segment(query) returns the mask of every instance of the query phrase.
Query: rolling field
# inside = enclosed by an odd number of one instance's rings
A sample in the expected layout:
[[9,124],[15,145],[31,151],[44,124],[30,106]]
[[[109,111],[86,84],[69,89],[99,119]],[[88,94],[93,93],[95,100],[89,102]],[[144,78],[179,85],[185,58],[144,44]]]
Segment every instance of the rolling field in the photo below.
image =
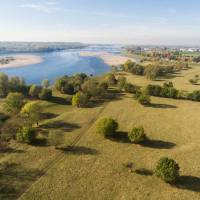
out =
[[[44,109],[44,113],[48,113],[50,117],[40,122],[40,127],[43,132],[48,131],[59,131],[64,134],[63,143],[68,144],[73,144],[74,148],[70,151],[61,151],[57,150],[53,147],[40,144],[33,146],[18,144],[13,142],[9,145],[15,151],[0,153],[0,163],[11,163],[5,168],[1,174],[0,184],[4,186],[0,191],[0,199],[7,200],[19,199],[22,200],[50,200],[105,199],[127,200],[131,199],[140,200],[177,200],[200,199],[200,172],[199,168],[200,162],[199,158],[200,144],[200,114],[200,103],[196,102],[153,97],[151,106],[145,107],[141,105],[135,100],[131,94],[125,94],[121,93],[114,100],[103,103],[90,108],[75,108],[70,105],[63,104],[60,102],[54,103],[42,102]],[[167,156],[176,160],[180,166],[180,179],[176,184],[172,185],[165,183],[153,175],[156,162],[163,156]],[[105,139],[96,133],[95,126],[96,121],[103,117],[112,117],[118,121],[119,125],[119,137],[111,140]],[[188,79],[199,73],[200,75],[200,67],[196,65],[192,69],[182,72],[179,77],[168,79],[174,83],[176,88],[191,91],[198,88],[198,85],[191,85],[188,81]],[[146,134],[150,139],[147,143],[140,145],[130,144],[127,138],[127,132],[136,126],[144,126]],[[150,82],[146,78],[128,74],[128,80],[135,84],[143,86]],[[133,173],[123,165],[128,162],[133,162]],[[157,85],[165,81],[156,81]]]
[[[198,160],[200,147],[199,143],[200,139],[199,131],[200,127],[199,121],[200,119],[199,114],[200,110],[199,103],[194,102],[174,100],[158,98],[153,98],[153,107],[144,107],[140,105],[129,95],[125,95],[119,100],[107,104],[105,108],[99,117],[111,116],[119,121],[121,138],[113,141],[105,139],[95,133],[95,124],[91,125],[72,152],[65,154],[62,159],[53,165],[42,178],[33,185],[20,199],[82,199],[182,199],[200,199],[200,174],[199,169],[200,161]],[[175,159],[179,164],[181,168],[181,178],[179,184],[172,186],[161,181],[150,173],[154,170],[156,161],[163,156],[168,156]],[[139,125],[143,125],[147,134],[152,141],[144,146],[129,144],[126,139],[126,131],[129,131],[132,127]],[[122,165],[128,161],[132,161],[134,165],[134,169],[144,169],[142,174],[132,173]],[[79,115],[77,110],[77,117]]]
[[149,80],[144,76],[139,76],[127,73],[127,80],[132,83],[141,86],[145,86],[148,84],[152,84],[163,85],[164,82],[169,81],[167,82],[172,81],[175,87],[180,90],[192,91],[200,89],[200,85],[196,84],[197,85],[193,85],[188,81],[193,78],[194,78],[195,75],[200,75],[200,65],[191,64],[190,66],[191,68],[187,70],[184,70],[176,74],[172,74],[170,77],[166,78],[159,79],[155,81]]

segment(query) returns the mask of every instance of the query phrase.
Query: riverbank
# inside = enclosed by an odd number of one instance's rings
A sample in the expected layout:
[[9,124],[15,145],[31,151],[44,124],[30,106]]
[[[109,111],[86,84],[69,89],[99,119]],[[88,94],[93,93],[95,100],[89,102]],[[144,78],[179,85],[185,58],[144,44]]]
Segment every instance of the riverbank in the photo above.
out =
[[[43,62],[43,61],[42,57],[34,55],[14,55],[16,56],[9,57],[8,61],[5,63],[0,63],[0,67],[1,69],[4,68],[15,68],[24,66],[29,65],[38,64]],[[0,60],[6,59],[6,57],[0,57]]]
[[124,56],[118,55],[113,54],[105,52],[91,52],[87,51],[89,52],[80,52],[79,55],[83,57],[98,57],[102,59],[105,63],[112,66],[113,65],[119,65],[123,64],[128,60],[133,60],[131,61],[135,62],[135,59]]

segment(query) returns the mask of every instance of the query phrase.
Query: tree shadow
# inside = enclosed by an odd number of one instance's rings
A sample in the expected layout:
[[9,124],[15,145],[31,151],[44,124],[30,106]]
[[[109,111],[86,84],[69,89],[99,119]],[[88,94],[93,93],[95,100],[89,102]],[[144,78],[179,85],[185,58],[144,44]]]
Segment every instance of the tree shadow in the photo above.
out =
[[173,186],[180,189],[185,189],[196,192],[200,192],[200,179],[199,177],[191,176],[180,176],[178,181],[174,184],[171,186]]
[[136,169],[135,172],[137,174],[145,176],[152,176],[153,175],[153,171],[143,168],[138,168],[140,169]]
[[43,171],[34,169],[28,169],[23,167],[22,165],[14,163],[5,163],[0,165],[0,199],[6,199],[4,200],[11,199],[17,199],[25,190],[28,186],[40,176],[44,174]]
[[64,105],[69,105],[69,102],[67,101],[68,100],[61,97],[53,96],[49,101],[53,103]]
[[152,103],[150,104],[145,106],[145,107],[158,108],[166,109],[173,108],[171,109],[176,108],[177,108],[177,106],[166,104],[158,104]]
[[6,114],[2,113],[0,113],[0,121],[4,122],[10,118],[10,116]]
[[55,118],[59,116],[58,114],[50,113],[46,112],[48,113],[41,113],[41,119],[43,120],[47,119],[51,119]]
[[26,151],[25,150],[15,149],[11,147],[7,146],[1,146],[1,143],[0,145],[0,153],[25,153]]
[[44,124],[40,126],[41,128],[50,129],[60,129],[64,131],[69,131],[67,132],[72,131],[74,131],[72,130],[81,128],[80,126],[74,123],[69,123],[61,121],[54,121],[52,122],[51,122]]
[[126,143],[131,143],[128,137],[128,133],[126,132],[119,131],[117,132],[111,136],[105,138],[115,142]]
[[46,138],[38,138],[31,144],[34,146],[38,147],[49,146]]
[[155,140],[147,139],[142,143],[141,144],[142,146],[151,148],[160,149],[170,149],[175,147],[176,145],[175,143],[169,142],[159,140]]
[[66,153],[68,154],[79,155],[98,155],[101,153],[95,149],[90,148],[82,146],[78,146],[70,147],[70,146],[66,148],[61,149]]

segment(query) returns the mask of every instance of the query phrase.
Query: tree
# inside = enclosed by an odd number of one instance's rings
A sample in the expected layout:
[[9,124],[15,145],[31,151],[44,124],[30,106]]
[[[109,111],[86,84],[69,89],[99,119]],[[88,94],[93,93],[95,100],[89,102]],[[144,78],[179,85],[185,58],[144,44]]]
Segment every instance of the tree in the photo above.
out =
[[52,90],[47,88],[43,88],[41,92],[39,94],[39,98],[42,100],[50,100],[52,97]]
[[118,81],[118,86],[119,90],[125,89],[124,88],[125,85],[127,80],[126,81],[126,77],[122,76],[119,77],[117,83]]
[[110,118],[103,118],[98,121],[96,126],[97,132],[98,133],[104,136],[104,137],[108,137],[113,136],[116,132],[118,128],[118,124],[114,119]]
[[149,65],[145,68],[145,74],[147,77],[148,78],[151,80],[154,80],[158,77],[163,75],[162,72],[162,68],[160,66],[151,64]]
[[24,98],[23,94],[19,93],[9,93],[7,97],[6,96],[5,104],[5,108],[7,112],[14,114],[18,113],[21,109],[24,104]]
[[44,79],[42,82],[42,87],[47,89],[48,88],[50,84],[48,79]]
[[63,94],[73,94],[75,93],[75,89],[74,88],[73,83],[70,77],[66,76],[65,76],[63,77],[62,77],[56,80],[55,83],[55,88]]
[[17,76],[13,77],[12,76],[9,80],[9,92],[17,92],[21,93],[25,96],[28,96],[29,88],[30,90],[29,86],[26,85],[24,79]]
[[138,89],[139,88],[134,85],[130,83],[125,83],[124,88],[125,92],[129,93],[133,93],[133,94],[137,92]]
[[31,86],[29,91],[29,95],[34,98],[38,98],[40,93],[42,89],[42,87],[40,86],[38,86],[34,84],[34,85]]
[[162,87],[158,85],[148,85],[145,90],[145,93],[152,96],[160,96],[161,95]]
[[143,94],[140,94],[137,98],[138,102],[143,105],[150,105],[151,101],[151,100],[150,96],[142,93]]
[[195,101],[200,101],[200,90],[197,90],[193,91],[193,92],[188,94],[188,99]]
[[162,158],[157,162],[157,163],[155,172],[156,176],[160,178],[166,182],[171,183],[175,182],[178,179],[179,175],[179,165],[172,159],[170,159],[166,157]]
[[75,106],[80,107],[84,107],[88,105],[89,99],[87,95],[88,94],[81,93],[83,92],[79,92],[75,94],[72,98],[72,105]]
[[17,132],[16,136],[16,140],[19,142],[30,144],[34,142],[36,138],[36,133],[35,129],[28,127],[23,127]]
[[137,128],[133,128],[131,132],[129,132],[128,136],[130,141],[133,143],[137,143],[136,144],[143,142],[146,138],[146,135],[143,127],[135,127]]
[[32,101],[34,102],[29,102],[25,104],[21,110],[21,114],[24,120],[26,125],[28,126],[32,126],[35,123],[39,124],[38,123],[39,120],[41,115],[42,109],[38,102],[36,101]]
[[107,80],[108,84],[112,86],[116,84],[117,82],[117,81],[114,74],[110,73],[108,74],[107,75]]
[[8,76],[6,74],[2,73],[0,73],[0,97],[6,97],[9,91],[9,87]]
[[82,92],[86,94],[89,98],[100,98],[104,97],[105,94],[107,90],[105,90],[105,85],[101,85],[97,80],[92,78],[93,79],[90,79],[86,81],[82,84]]

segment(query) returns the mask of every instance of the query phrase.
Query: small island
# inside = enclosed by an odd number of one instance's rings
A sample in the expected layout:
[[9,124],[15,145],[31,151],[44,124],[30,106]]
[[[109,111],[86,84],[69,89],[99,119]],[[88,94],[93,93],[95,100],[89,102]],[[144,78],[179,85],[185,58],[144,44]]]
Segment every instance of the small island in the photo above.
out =
[[34,55],[17,55],[13,56],[10,56],[0,57],[0,68],[9,68],[20,67],[28,65],[37,64],[41,63],[43,61],[42,57]]

